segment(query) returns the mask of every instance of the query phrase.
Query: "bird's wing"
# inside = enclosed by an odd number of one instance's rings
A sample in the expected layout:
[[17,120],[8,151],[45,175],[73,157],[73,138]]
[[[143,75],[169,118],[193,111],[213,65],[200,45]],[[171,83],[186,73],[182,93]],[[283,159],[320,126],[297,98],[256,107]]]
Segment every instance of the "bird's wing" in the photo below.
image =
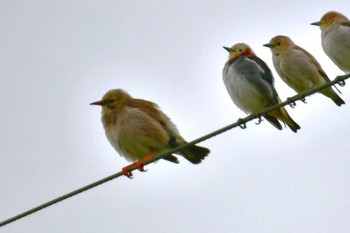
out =
[[262,79],[263,79],[269,83],[269,84],[274,85],[274,78],[270,69],[266,63],[263,60],[256,56],[250,56],[246,58],[248,58],[252,60],[259,65],[264,72],[263,71]]
[[[321,66],[318,62],[314,57],[314,56],[309,53],[309,52],[302,48],[296,45],[295,48],[296,50],[300,50],[302,52],[306,55],[307,55],[307,57],[310,63],[312,63],[316,68],[320,75],[328,82],[330,82],[331,81],[327,75],[324,71]],[[318,81],[314,80],[313,79],[314,83],[318,83],[316,82]]]
[[[273,93],[274,98],[272,104],[274,104],[278,103],[278,94],[274,86],[274,78],[272,73],[270,69],[266,63],[263,60],[256,56],[249,56],[247,58],[254,62],[259,66],[262,71],[261,76],[262,80],[266,81],[269,85]],[[258,87],[258,85],[254,85],[257,87]]]
[[141,99],[131,99],[133,100],[129,101],[127,105],[130,107],[138,108],[142,111],[144,112],[152,118],[159,122],[160,124],[169,135],[170,139],[169,144],[173,146],[176,146],[176,141],[180,136],[175,124],[173,124],[170,118],[160,110],[158,105],[150,101],[145,100]]

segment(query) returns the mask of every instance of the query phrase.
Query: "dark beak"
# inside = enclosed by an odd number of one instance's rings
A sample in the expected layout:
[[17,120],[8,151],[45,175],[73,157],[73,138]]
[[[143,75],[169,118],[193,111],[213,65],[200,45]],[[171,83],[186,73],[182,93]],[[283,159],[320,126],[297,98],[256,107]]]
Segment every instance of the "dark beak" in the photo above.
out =
[[262,45],[269,48],[274,48],[275,46],[273,44],[269,43]]
[[311,23],[311,25],[318,26],[320,25],[320,22],[313,22],[315,23]]
[[91,105],[100,105],[101,106],[105,103],[101,100],[100,101],[96,101],[89,104]]
[[233,52],[233,49],[228,47],[223,46],[223,48],[229,52]]

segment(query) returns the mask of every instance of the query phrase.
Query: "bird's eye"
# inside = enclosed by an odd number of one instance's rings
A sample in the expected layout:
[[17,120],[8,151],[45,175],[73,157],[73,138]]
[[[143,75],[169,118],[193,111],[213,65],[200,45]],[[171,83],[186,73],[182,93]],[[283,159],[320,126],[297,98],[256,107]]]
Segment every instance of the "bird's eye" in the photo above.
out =
[[276,43],[277,46],[280,46],[281,44],[280,40],[279,42]]
[[243,52],[243,50],[241,49],[239,49],[239,52]]

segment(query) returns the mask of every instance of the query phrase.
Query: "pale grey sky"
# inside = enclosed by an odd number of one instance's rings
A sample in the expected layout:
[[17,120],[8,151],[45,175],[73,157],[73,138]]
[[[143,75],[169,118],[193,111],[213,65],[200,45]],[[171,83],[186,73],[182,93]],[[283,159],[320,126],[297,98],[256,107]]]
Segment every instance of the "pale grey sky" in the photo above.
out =
[[[332,79],[342,73],[321,50],[320,29],[309,24],[316,21],[328,10],[337,10],[350,17],[349,1],[292,1],[288,4],[277,1],[193,1],[181,2],[159,1],[93,1],[89,0],[63,1],[31,1],[5,0],[0,2],[1,36],[0,63],[2,111],[0,141],[0,222],[8,218],[73,190],[119,171],[127,162],[115,152],[106,139],[100,120],[100,108],[88,104],[99,99],[111,88],[123,88],[135,97],[147,99],[158,103],[164,112],[169,115],[187,140],[192,140],[233,122],[246,115],[233,105],[223,84],[221,72],[228,53],[221,47],[244,41],[273,69],[270,50],[262,46],[278,33],[286,35],[315,56]],[[280,132],[265,121],[259,125],[249,122],[247,130],[235,129],[200,144],[211,149],[211,154],[201,165],[194,166],[180,157],[180,164],[176,165],[163,161],[147,166],[148,173],[134,172],[134,181],[122,177],[1,228],[0,232],[8,233],[29,232],[41,233],[78,232],[129,232],[246,232],[270,232],[346,233],[350,227],[350,143],[350,86],[348,81],[341,96],[347,104],[340,108],[327,98],[317,94],[307,98],[307,104],[298,102],[296,109],[286,108],[302,129],[296,134],[286,128]],[[295,94],[275,73],[277,90],[282,100]]]

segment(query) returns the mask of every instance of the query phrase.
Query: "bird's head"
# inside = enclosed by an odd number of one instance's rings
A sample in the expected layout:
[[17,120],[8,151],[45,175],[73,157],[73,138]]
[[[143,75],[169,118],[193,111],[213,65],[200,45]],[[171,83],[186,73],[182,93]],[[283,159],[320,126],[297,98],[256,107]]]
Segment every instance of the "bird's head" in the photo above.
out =
[[279,35],[272,38],[269,43],[262,45],[269,48],[270,48],[273,54],[277,54],[288,49],[288,48],[294,44],[290,38],[286,36]]
[[103,96],[102,100],[96,101],[89,104],[92,105],[98,105],[102,106],[103,109],[108,109],[113,110],[117,108],[122,100],[128,99],[132,97],[128,94],[128,93],[121,89],[113,89],[109,91]]
[[323,16],[320,21],[312,23],[310,24],[313,25],[318,26],[322,29],[321,30],[328,27],[334,23],[335,22],[345,22],[349,21],[347,17],[342,14],[338,12],[332,11],[330,11],[323,15]]
[[229,59],[241,56],[255,56],[254,52],[252,50],[247,44],[243,43],[238,43],[234,45],[231,48],[227,47],[222,47],[229,52]]

